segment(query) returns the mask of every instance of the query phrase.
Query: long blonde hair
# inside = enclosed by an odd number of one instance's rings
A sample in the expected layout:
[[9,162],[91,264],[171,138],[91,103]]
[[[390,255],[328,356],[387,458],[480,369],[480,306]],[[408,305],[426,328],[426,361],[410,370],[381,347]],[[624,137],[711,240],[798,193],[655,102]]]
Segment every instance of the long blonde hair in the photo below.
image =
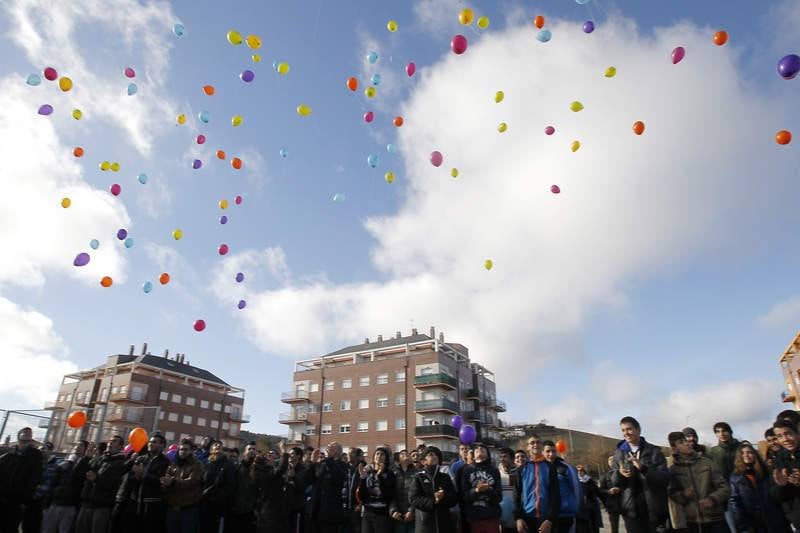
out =
[[753,471],[755,474],[757,479],[761,479],[765,476],[766,469],[765,465],[756,448],[751,443],[742,443],[737,449],[735,454],[734,469],[734,473],[737,474],[744,475],[747,471],[747,466],[743,460],[743,450],[746,448],[750,449],[754,453],[755,459],[753,466]]

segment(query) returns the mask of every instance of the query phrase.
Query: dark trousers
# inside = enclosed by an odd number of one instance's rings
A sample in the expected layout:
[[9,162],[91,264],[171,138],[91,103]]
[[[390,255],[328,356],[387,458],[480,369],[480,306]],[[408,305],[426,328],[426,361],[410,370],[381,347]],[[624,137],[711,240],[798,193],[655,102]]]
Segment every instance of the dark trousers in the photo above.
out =
[[256,529],[256,517],[254,512],[238,514],[232,514],[227,516],[225,521],[224,528],[224,533],[255,533]]
[[333,523],[317,522],[314,528],[312,525],[312,530],[318,533],[345,533],[347,530],[347,526],[342,523]]
[[471,533],[497,533],[500,528],[500,518],[493,518],[495,519],[481,520],[472,520],[468,521],[469,527]]
[[622,515],[625,527],[627,533],[661,533],[665,531],[665,524],[662,522],[650,522],[648,516],[638,518]]
[[570,533],[574,523],[575,519],[571,517],[559,517],[555,526],[557,533]]
[[167,533],[197,533],[199,530],[200,516],[198,507],[187,507],[189,508],[172,509],[168,509],[166,518],[167,522]]
[[[528,533],[537,533],[542,524],[545,520],[542,518],[524,518],[525,523],[527,527]],[[554,523],[553,528],[558,527]]]
[[222,515],[217,508],[208,505],[202,506],[201,504],[200,511],[200,533],[219,533],[221,523],[222,519]]
[[612,512],[608,512],[608,516],[610,525],[611,533],[619,533],[619,529],[620,515],[619,513]]
[[361,533],[387,533],[392,531],[393,527],[391,519],[387,512],[386,514],[375,512],[367,508],[361,522]]
[[287,516],[286,527],[285,529],[286,533],[303,533],[305,530],[305,516],[304,511],[290,510]]
[[22,509],[20,504],[3,502],[0,505],[0,533],[17,533],[22,516]]
[[40,533],[42,521],[42,504],[41,500],[33,500],[27,504],[26,503],[22,521],[22,533]]
[[706,523],[697,523],[687,522],[687,529],[688,533],[730,533],[730,528],[725,520]]
[[126,533],[165,533],[166,529],[166,508],[163,502],[138,503],[134,501],[128,501],[124,509],[120,514],[119,520],[114,528],[114,532]]
[[110,530],[112,510],[110,507],[92,507],[85,505],[80,508],[76,522],[76,533],[108,533]]

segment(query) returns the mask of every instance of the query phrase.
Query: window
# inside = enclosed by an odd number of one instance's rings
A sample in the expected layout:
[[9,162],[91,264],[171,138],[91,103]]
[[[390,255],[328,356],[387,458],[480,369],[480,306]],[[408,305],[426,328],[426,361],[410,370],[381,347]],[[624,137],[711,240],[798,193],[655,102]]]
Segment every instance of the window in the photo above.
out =
[[329,380],[325,382],[324,386],[324,390],[327,391],[333,391],[334,389],[335,382],[333,380]]
[[175,438],[175,433],[171,431],[169,431],[165,433],[165,438],[169,443],[169,441],[173,441]]
[[379,385],[384,384],[388,384],[389,380],[389,375],[387,374],[379,374],[377,377],[377,384]]
[[398,396],[397,394],[395,401],[395,405],[400,406],[401,406],[405,405],[406,401],[406,395],[404,394],[399,394]]
[[318,405],[316,404],[309,404],[307,410],[308,413],[314,413],[318,412]]
[[369,386],[370,384],[370,377],[368,376],[361,376],[363,377],[359,377],[359,385],[363,387],[365,386]]
[[332,402],[327,402],[323,404],[323,412],[331,412],[333,411]]
[[388,421],[386,420],[378,420],[376,423],[376,431],[386,431],[388,428]]
[[208,409],[209,407],[209,402],[206,400],[202,400],[201,399],[200,404],[201,409]]
[[342,389],[348,389],[352,388],[352,378],[345,378],[347,379],[342,379]]
[[310,386],[310,392],[315,393],[315,392],[319,392],[319,384],[317,383],[312,383]]
[[206,418],[198,417],[197,421],[197,425],[201,427],[205,427],[207,423],[207,420],[205,419]]
[[369,456],[368,455],[369,447],[366,445],[360,445],[355,447],[361,449],[365,457]]
[[316,434],[316,430],[315,426],[307,426],[305,429],[305,435],[307,435],[312,436]]
[[322,424],[320,434],[323,435],[328,435],[332,433],[332,426],[329,424]]
[[178,418],[178,414],[176,413],[169,413],[168,416],[168,420],[171,422],[177,422]]
[[[113,386],[111,390],[111,394],[114,395],[120,394],[119,393],[119,386]],[[71,393],[69,396],[68,394],[68,399],[72,398],[71,397]]]
[[182,421],[185,424],[192,424],[193,417],[190,415],[184,415]]
[[402,430],[406,428],[406,419],[404,418],[397,418],[395,422],[395,429]]
[[217,420],[211,420],[210,423],[210,427],[215,429],[219,428],[219,421]]
[[232,424],[230,428],[229,433],[232,436],[234,436],[238,434],[239,432],[239,428],[236,424]]
[[351,400],[341,400],[340,403],[340,410],[343,411],[351,410]]
[[222,407],[220,403],[214,403],[213,406],[213,410],[216,411],[221,411]]
[[406,380],[406,375],[405,371],[397,371],[395,374],[395,381],[398,382],[405,382]]
[[380,408],[385,407],[387,407],[389,403],[388,398],[389,397],[381,397],[376,400],[376,407]]
[[173,393],[171,398],[172,402],[177,403],[181,403],[182,401],[182,396],[178,394],[175,394]]
[[127,394],[127,385],[122,385],[120,388],[120,394],[124,395]]
[[367,422],[358,422],[357,429],[358,432],[368,432],[369,430],[369,423]]
[[192,397],[187,397],[186,400],[186,404],[189,406],[195,406],[196,402],[196,399]]
[[342,433],[350,433],[351,428],[350,424],[341,424],[339,427],[339,432]]
[[429,375],[434,374],[434,368],[431,366],[426,366],[421,369],[421,375]]
[[231,413],[231,405],[225,405],[224,408],[224,412],[227,413]]
[[369,408],[369,399],[359,399],[358,402],[358,408],[361,409],[365,409]]
[[397,443],[396,445],[395,443],[394,450],[395,452],[399,452],[405,449],[406,449],[405,443]]
[[169,393],[165,391],[161,391],[159,395],[159,399],[164,401],[168,400],[169,396]]
[[227,431],[229,428],[230,427],[228,422],[223,422],[222,427],[223,430]]

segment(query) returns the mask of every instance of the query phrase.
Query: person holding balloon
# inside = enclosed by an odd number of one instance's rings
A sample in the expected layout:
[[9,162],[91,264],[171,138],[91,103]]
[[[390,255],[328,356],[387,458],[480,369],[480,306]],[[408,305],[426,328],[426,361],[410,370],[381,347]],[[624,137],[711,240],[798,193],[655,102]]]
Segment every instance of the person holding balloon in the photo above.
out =
[[229,512],[231,499],[236,488],[235,466],[230,461],[222,450],[222,443],[218,441],[213,441],[210,447],[209,459],[204,476],[201,503],[201,533],[218,533],[223,516]]
[[463,515],[471,533],[497,533],[500,528],[502,489],[499,470],[491,464],[491,456],[487,447],[483,444],[476,444],[474,448],[474,463],[462,467],[460,491],[462,498]]
[[175,462],[170,466],[160,480],[167,508],[167,533],[181,533],[198,531],[199,525],[199,505],[202,493],[202,486],[204,470],[203,465],[194,455],[191,439],[183,439],[180,444]]
[[423,468],[418,473],[412,486],[409,497],[411,505],[415,508],[415,533],[455,533],[455,527],[452,520],[450,509],[456,504],[458,497],[454,486],[449,474],[443,471],[440,466],[443,458],[441,451],[436,447],[430,446],[423,453]]
[[74,447],[71,454],[65,460],[60,463],[52,483],[51,502],[44,514],[42,524],[42,533],[54,533],[68,531],[72,528],[80,501],[80,495],[83,484],[90,465],[90,460],[86,455],[89,445],[87,441],[81,440]]
[[[155,433],[148,439],[144,428],[136,428],[130,434],[129,441],[134,451],[138,454],[133,461],[129,471],[123,480],[117,496],[118,505],[114,513],[120,520],[115,531],[135,533],[145,531],[157,533],[165,531],[166,521],[166,508],[162,498],[161,478],[165,476],[170,464],[163,452],[166,447],[166,440],[162,434]],[[144,452],[144,442],[148,443]]]
[[121,482],[128,469],[126,457],[123,452],[123,438],[119,435],[115,435],[109,440],[106,450],[102,456],[92,461],[83,486],[81,497],[82,505],[76,523],[76,533],[105,533],[109,531],[116,493]]

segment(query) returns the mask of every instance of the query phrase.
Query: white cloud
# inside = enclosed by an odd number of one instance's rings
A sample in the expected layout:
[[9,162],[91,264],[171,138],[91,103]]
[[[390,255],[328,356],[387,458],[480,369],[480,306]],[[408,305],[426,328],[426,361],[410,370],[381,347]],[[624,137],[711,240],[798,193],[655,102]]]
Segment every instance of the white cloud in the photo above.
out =
[[148,183],[137,193],[137,204],[144,214],[152,218],[159,218],[162,214],[171,210],[173,197],[172,192],[163,179],[163,176],[150,176]]
[[795,330],[800,322],[800,296],[794,296],[786,300],[774,304],[772,308],[764,314],[757,318],[757,323],[760,327],[773,329],[788,328],[791,332]]
[[467,5],[459,0],[418,0],[413,7],[416,25],[424,30],[433,34],[440,34],[448,29],[453,27],[454,22],[458,22],[458,13],[465,7],[472,7],[474,12],[474,6]]

